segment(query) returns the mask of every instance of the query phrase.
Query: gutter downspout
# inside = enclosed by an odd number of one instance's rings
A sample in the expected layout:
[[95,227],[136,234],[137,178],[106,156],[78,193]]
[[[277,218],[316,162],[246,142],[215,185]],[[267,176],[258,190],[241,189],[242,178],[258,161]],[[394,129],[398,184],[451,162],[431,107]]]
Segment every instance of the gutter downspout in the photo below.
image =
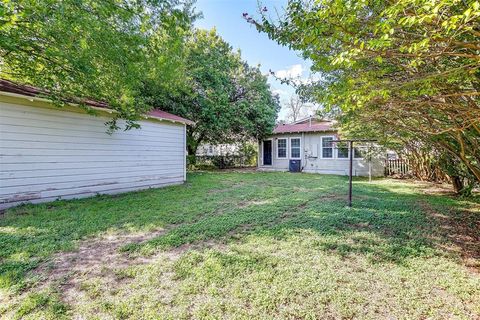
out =
[[[301,171],[302,173],[304,169],[307,165],[307,153],[305,147],[305,134],[306,133],[302,132],[302,140],[301,138],[303,145],[303,149],[302,147],[304,161],[302,161],[302,164]],[[313,126],[312,125],[312,116],[310,116],[309,119],[309,127]]]

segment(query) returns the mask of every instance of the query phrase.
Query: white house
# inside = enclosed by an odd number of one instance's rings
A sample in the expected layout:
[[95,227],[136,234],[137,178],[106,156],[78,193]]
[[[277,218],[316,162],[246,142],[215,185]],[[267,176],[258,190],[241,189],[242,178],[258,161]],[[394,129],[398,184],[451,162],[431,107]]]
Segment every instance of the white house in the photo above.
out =
[[197,149],[196,155],[199,156],[217,156],[234,155],[238,155],[240,150],[240,146],[236,144],[222,144],[214,145],[209,143],[205,143],[200,145]]
[[[339,139],[338,133],[333,122],[310,117],[291,124],[281,124],[277,125],[271,136],[259,142],[258,163],[259,170],[292,171],[298,171],[327,174],[348,175],[349,171],[349,159],[350,151],[347,146],[332,142]],[[372,176],[380,176],[384,174],[384,157],[376,156],[364,157],[369,147],[365,145],[354,148],[353,169],[353,176],[368,176],[370,172]]]
[[97,116],[90,115],[82,108],[72,104],[61,108],[56,107],[48,100],[38,97],[40,90],[29,86],[21,86],[5,80],[0,80],[0,210],[26,202],[36,203],[61,199],[81,198],[100,194],[112,194],[136,190],[184,183],[186,176],[186,125],[191,124],[189,120],[158,110],[153,110],[140,121],[141,129],[119,130],[110,135],[106,133],[105,122],[110,119],[113,112],[104,104],[91,101],[87,103],[96,111]]

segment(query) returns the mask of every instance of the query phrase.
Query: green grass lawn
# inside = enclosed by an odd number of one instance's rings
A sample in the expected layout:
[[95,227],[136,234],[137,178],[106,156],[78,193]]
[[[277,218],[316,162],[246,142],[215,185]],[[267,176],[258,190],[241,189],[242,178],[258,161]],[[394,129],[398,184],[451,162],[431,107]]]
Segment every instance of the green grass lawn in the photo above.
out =
[[396,180],[354,180],[354,208],[346,208],[347,178],[337,176],[281,173],[191,173],[185,185],[112,196],[18,207],[0,216],[0,318],[169,319],[194,318],[282,319],[480,319],[480,201],[456,199],[445,195],[425,193],[426,185]]

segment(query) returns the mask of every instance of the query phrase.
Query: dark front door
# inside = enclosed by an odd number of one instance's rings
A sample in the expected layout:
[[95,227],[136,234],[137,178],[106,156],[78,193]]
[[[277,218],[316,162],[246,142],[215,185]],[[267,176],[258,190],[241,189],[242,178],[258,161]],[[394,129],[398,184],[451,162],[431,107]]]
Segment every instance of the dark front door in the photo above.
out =
[[263,165],[272,165],[272,141],[270,140],[267,140],[263,141]]

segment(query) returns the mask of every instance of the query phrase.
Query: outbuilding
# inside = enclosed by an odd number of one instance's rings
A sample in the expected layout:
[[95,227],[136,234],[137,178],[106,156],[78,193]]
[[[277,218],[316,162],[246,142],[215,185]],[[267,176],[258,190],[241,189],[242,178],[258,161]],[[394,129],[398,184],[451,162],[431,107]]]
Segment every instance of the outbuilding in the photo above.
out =
[[89,114],[85,109],[72,103],[60,108],[47,99],[39,97],[41,91],[34,87],[19,85],[6,80],[0,80],[0,210],[27,202],[35,203],[55,200],[87,197],[99,194],[113,194],[149,188],[154,188],[183,183],[186,179],[186,127],[191,121],[160,110],[152,110],[139,122],[141,129],[119,130],[108,135],[105,123],[112,118],[113,111],[104,104],[92,101],[86,102],[96,115]]

